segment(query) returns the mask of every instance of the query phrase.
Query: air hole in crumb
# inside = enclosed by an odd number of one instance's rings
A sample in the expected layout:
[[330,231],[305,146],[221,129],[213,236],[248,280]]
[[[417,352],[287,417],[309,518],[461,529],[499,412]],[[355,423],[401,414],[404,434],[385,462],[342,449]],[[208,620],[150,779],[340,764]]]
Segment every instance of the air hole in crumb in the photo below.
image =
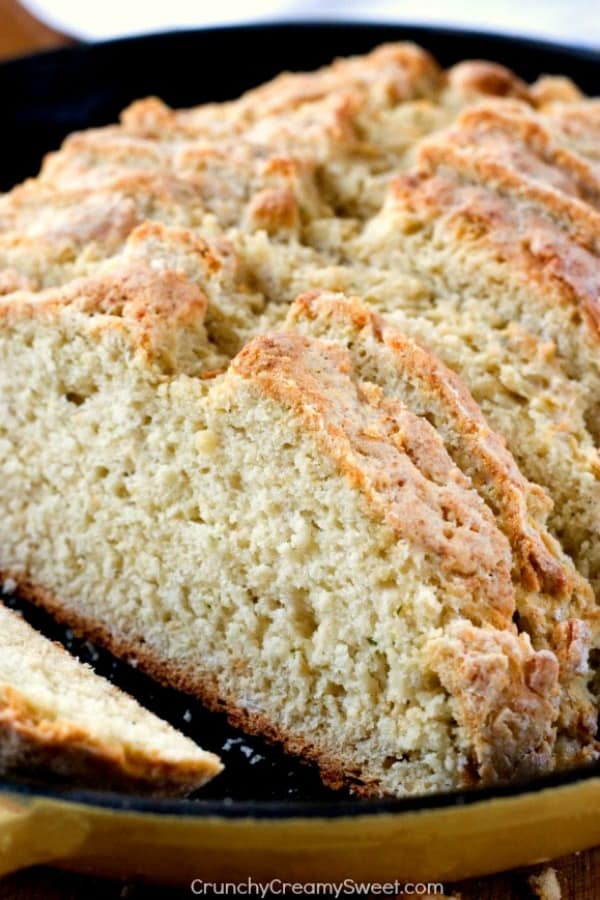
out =
[[288,601],[288,607],[290,611],[297,634],[304,639],[308,639],[312,637],[317,630],[319,623],[307,591],[300,589],[296,589],[292,593]]
[[337,697],[345,696],[346,690],[344,686],[340,684],[333,682],[329,681],[327,687],[327,694],[332,696]]
[[385,757],[382,763],[382,767],[385,771],[389,771],[395,764],[399,763],[404,762],[408,759],[408,755],[404,754],[399,756],[389,755]]
[[595,442],[597,447],[600,446],[600,403],[594,403],[584,411],[584,419],[586,427],[592,436]]
[[240,473],[234,471],[229,477],[228,481],[230,486],[232,490],[240,490],[242,485],[242,481]]
[[70,403],[79,406],[83,404],[87,398],[85,395],[75,392],[67,392],[65,395],[66,400]]

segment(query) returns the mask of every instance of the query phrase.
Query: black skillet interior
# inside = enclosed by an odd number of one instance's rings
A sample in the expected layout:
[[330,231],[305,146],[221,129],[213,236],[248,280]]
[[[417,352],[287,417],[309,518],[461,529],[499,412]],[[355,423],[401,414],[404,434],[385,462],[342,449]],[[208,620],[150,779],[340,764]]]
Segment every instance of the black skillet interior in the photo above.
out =
[[[155,93],[174,107],[229,99],[285,70],[309,70],[330,61],[333,57],[364,52],[387,40],[413,40],[429,49],[445,67],[466,58],[485,58],[505,64],[529,81],[543,73],[569,74],[588,94],[600,95],[600,54],[526,40],[430,28],[349,24],[293,24],[240,27],[165,34],[76,47],[13,61],[0,65],[0,95],[3,99],[3,139],[0,143],[0,189],[4,189],[37,172],[43,154],[58,147],[63,137],[74,130],[115,122],[121,109],[134,99]],[[218,812],[228,815],[334,814],[470,802],[482,793],[456,794],[416,801],[360,801],[324,788],[314,768],[302,764],[259,739],[246,737],[228,725],[223,714],[207,712],[198,702],[173,690],[161,687],[140,672],[55,624],[48,615],[12,596],[5,601],[23,611],[27,619],[53,639],[60,640],[85,661],[206,747],[221,754],[227,769],[192,802],[138,801],[96,793],[93,799],[105,805],[202,814]],[[561,783],[599,773],[597,768],[542,779],[538,786]],[[64,788],[73,800],[90,796]],[[495,791],[503,793],[524,790],[523,785]],[[19,789],[26,792],[43,788],[24,784]],[[55,784],[49,791],[64,790]]]

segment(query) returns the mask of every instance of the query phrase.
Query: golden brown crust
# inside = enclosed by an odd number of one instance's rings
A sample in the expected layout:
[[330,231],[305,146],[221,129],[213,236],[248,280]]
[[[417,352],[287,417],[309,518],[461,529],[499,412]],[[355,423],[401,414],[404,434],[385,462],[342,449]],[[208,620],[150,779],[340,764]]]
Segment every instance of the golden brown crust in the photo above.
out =
[[570,103],[574,103],[583,99],[583,94],[574,82],[569,77],[556,75],[552,76],[545,75],[539,78],[530,86],[530,96],[535,107],[542,110],[548,105],[559,102]]
[[576,152],[596,163],[600,158],[600,101],[596,98],[582,100],[582,102],[557,102],[549,104],[549,108],[544,110],[548,126],[559,139],[570,147]]
[[[394,376],[407,385],[413,409],[433,422],[458,466],[464,471],[492,511],[499,528],[508,539],[512,552],[512,576],[516,591],[516,605],[521,630],[529,634],[536,649],[550,648],[560,667],[559,675],[564,689],[558,723],[559,735],[576,742],[587,734],[591,753],[596,727],[593,700],[587,688],[587,655],[597,641],[599,613],[591,587],[578,573],[545,528],[545,517],[549,510],[549,498],[539,487],[528,482],[521,474],[502,440],[490,428],[462,382],[429,351],[410,338],[398,332],[359,301],[334,294],[313,292],[296,299],[289,312],[285,327],[306,332],[302,321],[313,321],[307,333],[349,348],[354,360],[366,359],[376,382],[381,383],[388,394],[394,395]],[[379,365],[383,366],[380,382],[375,374]]]
[[236,254],[226,241],[210,246],[187,229],[167,227],[157,222],[146,222],[131,232],[121,253],[94,270],[94,274],[74,279],[65,285],[34,292],[21,289],[0,298],[0,320],[14,321],[20,318],[46,320],[64,311],[85,314],[91,332],[110,329],[121,334],[148,363],[155,364],[167,374],[179,370],[201,375],[204,370],[222,366],[226,360],[219,348],[210,341],[204,326],[209,300],[199,284],[208,291],[222,292],[235,286],[241,294],[246,287],[238,281]]
[[140,793],[147,793],[158,796],[184,796],[197,789],[221,771],[218,759],[207,754],[202,762],[182,761],[174,762],[164,758],[157,753],[137,751],[115,741],[103,742],[96,740],[85,730],[65,721],[53,721],[37,717],[18,691],[6,685],[0,687],[0,771],[7,773],[44,774],[68,779],[71,784]]
[[[154,96],[136,102],[123,112],[121,121],[124,132],[129,135],[154,140],[177,134],[190,138],[204,134],[215,136],[244,130],[257,120],[290,118],[304,107],[317,107],[331,99],[333,107],[350,103],[355,110],[368,108],[375,110],[390,108],[404,102],[421,98],[436,100],[447,86],[466,98],[483,96],[514,97],[530,103],[539,102],[545,93],[541,82],[536,92],[509,70],[497,64],[480,60],[465,61],[443,73],[433,58],[421,48],[409,43],[384,44],[363,56],[336,60],[330,65],[309,73],[284,73],[268,83],[250,91],[238,100],[219,105],[208,105],[189,110],[174,111]],[[106,140],[110,140],[116,131],[106,129]],[[546,95],[558,96],[557,88],[552,95],[547,85]],[[560,96],[567,96],[564,88]]]
[[566,304],[579,306],[594,336],[600,327],[600,269],[597,256],[600,215],[587,205],[552,188],[547,187],[496,161],[466,153],[446,141],[437,143],[428,142],[419,157],[420,167],[418,171],[397,179],[393,184],[390,205],[402,209],[410,216],[428,223],[435,223],[438,230],[447,229],[455,239],[467,243],[474,249],[493,250],[495,260],[507,262],[523,281],[541,285]]
[[102,315],[95,326],[91,318],[92,327],[103,328],[109,327],[123,331],[125,325],[129,325],[129,333],[137,349],[143,352],[147,359],[168,365],[175,351],[173,344],[179,329],[193,324],[202,325],[208,302],[200,290],[179,274],[169,270],[157,271],[140,263],[133,262],[117,271],[103,276],[75,280],[63,288],[52,289],[32,295],[25,292],[16,293],[0,302],[0,317],[13,319],[17,317],[40,317],[65,307],[93,316]]
[[373,343],[372,352],[377,352],[377,347],[387,349],[398,371],[417,387],[420,396],[427,399],[427,413],[437,408],[448,418],[461,445],[462,459],[468,458],[471,465],[479,469],[481,482],[487,486],[494,485],[495,514],[499,516],[518,563],[517,576],[528,590],[537,591],[542,590],[550,594],[571,595],[577,589],[591,604],[593,600],[589,586],[572,570],[567,570],[566,561],[557,557],[558,549],[536,519],[549,511],[552,502],[543,490],[523,477],[504,442],[488,425],[482,413],[462,381],[430,351],[411,338],[388,326],[385,321],[357,299],[321,292],[310,292],[299,297],[290,309],[287,321],[288,327],[302,318],[324,317],[343,327],[350,323],[356,334]]
[[490,159],[516,170],[531,179],[542,182],[595,207],[600,206],[600,179],[598,171],[589,162],[558,143],[554,138],[542,117],[532,112],[526,105],[502,101],[465,109],[454,126],[446,132],[446,138],[455,147],[470,150],[473,154]]
[[[181,175],[171,172],[122,169],[116,172],[109,168],[103,175],[99,184],[99,172],[92,185],[85,182],[85,174],[58,188],[38,180],[29,180],[0,198],[0,230],[4,241],[13,231],[21,234],[32,233],[47,242],[67,236],[74,245],[83,245],[87,240],[106,244],[109,228],[124,238],[144,219],[161,209],[193,210],[199,205],[198,184],[192,174]],[[49,209],[52,214],[50,223],[40,228],[40,214],[47,214]],[[117,210],[117,222],[111,221],[111,210]],[[107,228],[107,235],[102,232],[102,227]]]
[[600,215],[588,205],[549,186],[510,165],[505,158],[495,159],[472,152],[463,152],[453,140],[454,131],[449,131],[440,136],[426,140],[421,144],[418,154],[418,165],[421,172],[449,171],[458,179],[486,185],[500,194],[538,207],[550,223],[565,231],[575,242],[593,253],[597,252]]
[[246,127],[253,120],[279,116],[290,113],[305,105],[318,103],[330,98],[335,102],[351,97],[358,104],[366,102],[381,107],[392,106],[410,99],[435,93],[442,84],[441,72],[436,62],[426,51],[409,42],[383,45],[363,56],[337,60],[330,65],[309,73],[285,73],[228,104],[200,107],[194,110],[175,112],[154,97],[138,101],[123,112],[121,121],[125,131],[131,135],[155,138],[176,132],[192,136],[202,130],[202,125],[209,126],[210,119],[226,119],[231,129]]
[[447,75],[448,84],[453,88],[465,94],[486,95],[501,97],[511,97],[530,102],[531,96],[528,85],[507,68],[499,64],[483,60],[468,60],[457,64],[448,70]]
[[[0,619],[5,647],[9,655],[0,678],[0,773],[21,772],[33,777],[53,776],[66,778],[72,783],[175,796],[186,794],[199,787],[223,769],[218,756],[202,751],[166,725],[143,711],[132,699],[73,658],[60,644],[53,644],[40,635],[17,614],[0,603]],[[147,748],[110,729],[110,722],[103,731],[100,722],[91,728],[84,724],[85,717],[78,721],[74,702],[63,707],[44,697],[44,690],[50,686],[55,674],[62,679],[61,689],[67,696],[71,688],[68,679],[74,680],[72,699],[84,705],[90,700],[107,703],[108,716],[116,716],[115,721],[135,720],[139,715],[149,728],[160,727],[165,735],[171,733],[171,749]],[[9,642],[20,661],[14,669]]]
[[[30,207],[43,196],[45,207],[53,207],[74,230],[83,219],[86,228],[92,229],[94,220],[101,217],[102,209],[94,210],[92,200],[78,209],[78,196],[87,191],[115,202],[132,204],[140,220],[151,218],[196,227],[208,212],[216,215],[222,228],[234,225],[258,228],[263,227],[263,218],[254,221],[249,207],[260,202],[257,198],[264,192],[286,195],[296,209],[316,216],[326,211],[314,183],[314,163],[306,158],[297,158],[286,150],[287,141],[284,136],[265,142],[242,141],[234,136],[225,137],[216,145],[202,140],[160,145],[159,153],[149,140],[137,140],[138,153],[130,154],[132,139],[125,134],[111,137],[110,142],[93,133],[76,136],[78,140],[68,141],[46,166],[37,182],[30,183],[26,192],[15,191],[0,207],[0,226],[19,227],[19,223],[26,223]],[[282,228],[296,227],[288,215],[283,217]],[[44,239],[50,241],[53,225],[49,223]],[[276,230],[278,223],[277,214],[267,230]],[[147,156],[142,158],[142,147],[149,145]]]
[[168,155],[160,146],[125,135],[113,128],[102,130],[92,130],[71,134],[65,141],[61,149],[45,156],[41,174],[46,184],[57,184],[64,180],[66,174],[76,182],[78,176],[84,178],[90,188],[94,183],[95,168],[100,165],[105,169],[100,173],[103,178],[113,177],[126,169],[168,169],[167,163]]
[[355,384],[350,377],[352,366],[347,352],[333,345],[287,333],[276,333],[253,339],[232,362],[230,371],[255,384],[260,392],[293,409],[307,431],[365,498],[368,510],[373,511],[402,539],[434,556],[447,578],[457,579],[466,607],[475,621],[490,616],[497,626],[509,624],[514,608],[508,543],[494,523],[494,518],[445,451],[439,436],[430,424],[382,393],[375,385]]
[[559,702],[557,659],[549,650],[532,653],[529,641],[522,635],[519,639],[509,632],[490,631],[474,627],[468,623],[454,623],[444,636],[430,642],[431,666],[453,699],[460,728],[465,730],[473,750],[478,778],[485,782],[502,781],[530,777],[538,772],[552,770],[556,735],[554,726]]
[[374,95],[383,103],[391,105],[428,93],[439,81],[440,71],[434,59],[420,47],[410,43],[383,44],[365,56],[338,59],[330,65],[308,74],[283,74],[265,86],[258,88],[246,95],[246,100],[257,104],[261,116],[323,98],[337,91],[350,89],[368,94],[370,100]]
[[[7,196],[11,203],[5,203],[0,210],[0,227],[4,233],[1,242],[3,247],[20,237],[22,241],[29,238],[33,250],[36,241],[42,240],[46,245],[81,247],[91,243],[100,244],[109,252],[117,248],[140,221],[134,201],[131,197],[117,193],[99,194],[79,190],[66,193],[39,191],[30,191],[31,197],[17,191]],[[52,219],[40,229],[39,217],[46,212],[52,206]]]
[[[130,235],[124,252],[134,257],[138,255],[147,262],[154,263],[165,258],[163,268],[170,268],[176,272],[184,268],[184,260],[190,259],[198,269],[210,275],[219,273],[225,265],[222,257],[203,238],[186,228],[168,227],[159,222],[146,221]],[[171,262],[171,266],[166,265]]]

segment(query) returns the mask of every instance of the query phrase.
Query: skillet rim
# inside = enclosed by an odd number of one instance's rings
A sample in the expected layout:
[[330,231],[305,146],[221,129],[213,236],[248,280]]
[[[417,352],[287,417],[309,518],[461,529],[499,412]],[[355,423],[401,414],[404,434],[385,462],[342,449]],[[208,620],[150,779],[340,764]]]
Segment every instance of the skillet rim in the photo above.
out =
[[274,820],[319,818],[332,819],[391,814],[397,815],[469,806],[488,802],[537,794],[543,791],[567,787],[600,778],[600,761],[586,766],[549,774],[534,780],[474,789],[405,797],[376,799],[360,798],[331,802],[323,801],[239,800],[227,798],[220,800],[152,798],[106,791],[68,787],[48,787],[32,783],[0,778],[0,800],[9,795],[27,800],[44,799],[125,813],[154,814],[189,818],[260,819]]

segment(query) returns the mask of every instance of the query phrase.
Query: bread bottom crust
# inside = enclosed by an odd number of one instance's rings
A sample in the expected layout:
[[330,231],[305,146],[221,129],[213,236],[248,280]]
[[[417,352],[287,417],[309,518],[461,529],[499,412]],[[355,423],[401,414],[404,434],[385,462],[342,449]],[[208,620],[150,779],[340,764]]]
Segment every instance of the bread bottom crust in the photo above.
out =
[[177,689],[195,697],[210,710],[225,713],[231,725],[249,734],[258,735],[270,742],[280,744],[285,751],[317,765],[323,783],[333,789],[349,788],[355,794],[362,797],[380,797],[385,795],[376,780],[364,776],[351,763],[345,764],[341,758],[325,751],[305,737],[295,734],[288,734],[270,721],[266,715],[240,707],[232,698],[221,695],[216,684],[197,677],[196,673],[182,666],[157,658],[146,645],[128,640],[80,614],[66,609],[57,596],[22,572],[0,567],[0,584],[11,580],[15,585],[15,594],[50,613],[56,621],[72,629],[74,633],[102,647],[124,661],[135,661],[138,668],[165,686]]

